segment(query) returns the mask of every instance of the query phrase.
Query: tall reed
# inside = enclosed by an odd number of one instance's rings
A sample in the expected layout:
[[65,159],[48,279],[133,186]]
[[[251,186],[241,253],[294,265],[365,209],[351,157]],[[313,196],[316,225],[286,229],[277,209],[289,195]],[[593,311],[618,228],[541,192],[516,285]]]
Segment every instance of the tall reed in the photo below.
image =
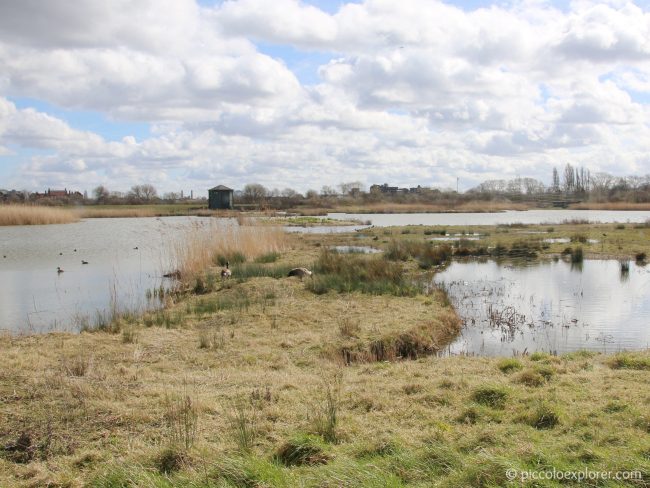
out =
[[4,205],[0,207],[0,226],[24,225],[62,224],[75,222],[79,220],[79,216],[74,210],[54,207],[19,205]]
[[207,225],[197,225],[179,239],[172,243],[171,255],[172,267],[180,272],[181,281],[188,284],[203,274],[206,269],[212,265],[217,264],[220,256],[242,255],[247,260],[251,260],[263,255],[274,252],[281,252],[287,249],[288,237],[280,227],[262,226],[241,226],[232,220],[213,222]]

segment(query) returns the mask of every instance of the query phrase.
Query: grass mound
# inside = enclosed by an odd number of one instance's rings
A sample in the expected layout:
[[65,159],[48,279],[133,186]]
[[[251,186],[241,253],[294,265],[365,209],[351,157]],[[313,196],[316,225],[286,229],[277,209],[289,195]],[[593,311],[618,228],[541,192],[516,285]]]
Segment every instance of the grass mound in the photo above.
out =
[[273,456],[273,460],[285,466],[312,466],[321,464],[325,464],[331,459],[324,451],[321,441],[316,436],[302,435],[297,436],[281,445],[277,450]]

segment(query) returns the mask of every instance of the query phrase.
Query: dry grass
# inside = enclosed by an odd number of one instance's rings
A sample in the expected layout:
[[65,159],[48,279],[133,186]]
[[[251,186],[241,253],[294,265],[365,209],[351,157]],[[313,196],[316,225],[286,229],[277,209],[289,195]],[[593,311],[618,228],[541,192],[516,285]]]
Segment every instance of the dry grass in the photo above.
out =
[[160,211],[155,208],[150,206],[142,207],[127,207],[121,208],[118,206],[110,208],[102,208],[84,207],[79,209],[78,211],[81,218],[126,218],[149,217],[160,216]]
[[639,210],[637,211],[650,210],[650,202],[641,203],[625,202],[580,202],[582,203],[573,204],[569,206],[570,209],[589,210],[622,210],[632,211]]
[[0,207],[0,226],[24,225],[62,224],[75,222],[79,220],[79,216],[74,210],[61,208],[40,206],[6,205]]
[[237,255],[240,259],[251,260],[270,253],[285,251],[288,247],[288,236],[281,228],[266,226],[258,226],[240,225],[230,222],[216,222],[203,226],[197,226],[181,239],[172,244],[172,253],[173,269],[177,269],[180,273],[181,279],[184,283],[189,284],[217,262],[219,256],[226,256]]
[[323,215],[329,212],[359,213],[364,214],[389,213],[472,213],[499,212],[507,210],[528,210],[531,206],[523,203],[501,202],[471,201],[459,204],[455,202],[427,203],[396,203],[386,202],[355,205],[336,206],[329,209],[301,207],[291,210],[302,215]]

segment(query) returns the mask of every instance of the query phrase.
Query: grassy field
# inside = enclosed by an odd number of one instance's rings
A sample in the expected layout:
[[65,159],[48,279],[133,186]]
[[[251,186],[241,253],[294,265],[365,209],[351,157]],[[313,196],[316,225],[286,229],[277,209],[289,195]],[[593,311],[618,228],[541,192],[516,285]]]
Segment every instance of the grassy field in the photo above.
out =
[[[650,486],[650,351],[609,356],[580,352],[558,357],[539,354],[516,358],[439,357],[435,354],[457,334],[461,323],[442,291],[418,287],[431,278],[431,268],[445,262],[464,245],[429,244],[427,240],[445,233],[477,232],[486,235],[481,246],[546,254],[561,252],[560,248],[537,249],[540,237],[609,234],[601,251],[582,242],[588,255],[629,254],[647,249],[650,228],[569,224],[547,228],[514,226],[448,229],[425,227],[373,229],[348,235],[293,235],[273,246],[259,245],[245,232],[235,237],[245,240],[248,252],[238,252],[231,236],[210,250],[209,264],[199,255],[204,270],[193,270],[180,293],[164,296],[165,308],[139,317],[121,317],[101,331],[19,337],[0,336],[0,487],[260,487],[419,486],[480,487],[521,486],[521,481],[507,479],[507,471],[636,471],[645,478],[631,482],[592,480],[588,486]],[[386,256],[336,255],[323,249],[336,244],[365,244],[384,248]],[[287,269],[305,265],[317,271],[313,279],[286,278]],[[217,276],[223,259],[230,261],[234,278],[223,281]],[[572,483],[543,480],[526,486],[558,486]]]

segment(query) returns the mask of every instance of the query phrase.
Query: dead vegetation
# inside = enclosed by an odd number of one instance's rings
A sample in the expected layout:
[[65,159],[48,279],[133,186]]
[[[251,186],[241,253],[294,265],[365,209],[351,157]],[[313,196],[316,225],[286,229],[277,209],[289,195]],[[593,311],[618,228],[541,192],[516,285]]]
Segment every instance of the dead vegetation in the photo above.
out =
[[17,205],[0,205],[0,226],[29,225],[62,224],[75,222],[79,220],[79,216],[74,210],[63,208],[39,206]]

